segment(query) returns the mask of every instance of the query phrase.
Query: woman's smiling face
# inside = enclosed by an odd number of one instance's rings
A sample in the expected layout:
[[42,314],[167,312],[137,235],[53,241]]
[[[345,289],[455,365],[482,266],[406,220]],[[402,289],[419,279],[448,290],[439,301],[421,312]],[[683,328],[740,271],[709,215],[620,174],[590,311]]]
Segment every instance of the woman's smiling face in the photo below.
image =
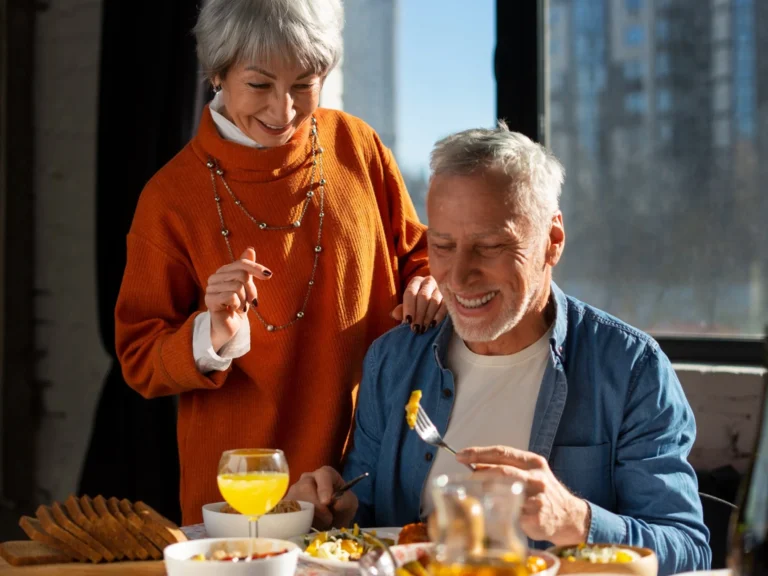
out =
[[287,143],[301,124],[317,110],[324,76],[288,63],[253,64],[245,62],[239,62],[228,70],[224,78],[217,77],[214,83],[222,87],[223,107],[221,113],[238,127],[243,133],[262,146],[275,147]]

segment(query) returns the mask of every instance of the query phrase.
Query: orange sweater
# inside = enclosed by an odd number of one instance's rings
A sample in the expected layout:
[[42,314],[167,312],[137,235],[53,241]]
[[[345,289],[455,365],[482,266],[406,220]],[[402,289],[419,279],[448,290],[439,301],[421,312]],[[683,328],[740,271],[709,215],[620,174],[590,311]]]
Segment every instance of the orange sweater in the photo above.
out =
[[[360,380],[364,354],[373,340],[395,325],[389,315],[412,276],[428,274],[425,227],[420,223],[392,155],[366,123],[335,110],[317,109],[318,144],[324,148],[325,206],[321,257],[304,318],[287,329],[269,333],[250,311],[251,349],[226,371],[203,375],[195,367],[192,344],[194,319],[204,308],[204,291],[208,277],[231,260],[221,231],[207,160],[215,157],[233,191],[250,213],[274,225],[292,222],[298,216],[309,185],[311,148],[307,121],[287,145],[270,149],[253,149],[221,139],[206,106],[197,136],[149,181],[142,193],[127,240],[127,264],[116,308],[116,347],[126,381],[145,398],[179,394],[178,441],[181,466],[180,496],[184,524],[201,522],[201,505],[222,500],[215,482],[219,457],[228,448],[280,447],[286,454],[293,483],[303,473],[325,465],[339,466],[353,415],[353,395]],[[274,272],[270,281],[257,282],[260,314],[276,325],[287,323],[300,309],[311,272],[318,225],[318,193],[314,197],[300,228],[292,232],[260,230],[234,203],[219,181],[220,202],[236,258],[249,246],[255,247],[258,261]]]

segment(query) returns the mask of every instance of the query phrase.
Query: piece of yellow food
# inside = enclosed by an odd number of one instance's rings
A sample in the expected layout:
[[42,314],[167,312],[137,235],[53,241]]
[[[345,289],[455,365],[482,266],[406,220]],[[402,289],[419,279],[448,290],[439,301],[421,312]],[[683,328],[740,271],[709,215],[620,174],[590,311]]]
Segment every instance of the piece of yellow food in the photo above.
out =
[[413,391],[405,408],[406,414],[406,421],[412,430],[416,426],[417,414],[419,408],[419,404],[422,397],[422,392],[418,390]]
[[532,556],[528,556],[526,564],[529,573],[533,574],[541,572],[547,569],[547,562],[541,557],[530,555]]

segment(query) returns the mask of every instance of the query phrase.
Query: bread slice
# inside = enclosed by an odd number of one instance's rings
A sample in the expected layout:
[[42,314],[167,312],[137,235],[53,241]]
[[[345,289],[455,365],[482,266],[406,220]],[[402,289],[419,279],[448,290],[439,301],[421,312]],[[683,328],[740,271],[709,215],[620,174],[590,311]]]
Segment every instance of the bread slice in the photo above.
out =
[[71,494],[65,503],[65,508],[74,522],[81,528],[102,543],[112,553],[116,560],[123,560],[126,556],[121,547],[110,538],[109,534],[102,530],[101,525],[94,524],[85,514],[81,507],[79,499]]
[[0,556],[12,566],[24,566],[67,563],[71,562],[71,558],[54,548],[40,542],[31,540],[23,541],[11,541],[0,543]]
[[106,562],[111,562],[115,560],[114,554],[95,537],[84,530],[71,519],[67,512],[58,502],[54,502],[50,509],[53,517],[60,526],[98,552]]
[[106,500],[102,495],[98,495],[92,500],[94,509],[104,522],[111,526],[114,531],[118,534],[124,546],[131,549],[137,559],[144,560],[149,558],[149,553],[135,537],[132,533],[125,528],[112,514],[108,508]]
[[37,519],[27,516],[22,516],[18,524],[24,531],[30,539],[45,544],[50,547],[58,550],[72,559],[81,562],[86,562],[87,558],[83,555],[63,542],[47,533],[42,527]]
[[188,540],[186,536],[177,525],[161,515],[150,506],[141,501],[134,503],[134,510],[148,528],[154,531],[158,534],[169,544],[173,544],[179,542],[183,542]]
[[158,533],[145,524],[143,520],[136,514],[133,508],[133,504],[128,499],[124,499],[118,502],[119,508],[123,515],[134,528],[139,531],[162,552],[169,543]]
[[122,529],[116,529],[114,524],[108,523],[97,514],[94,508],[92,499],[87,495],[80,496],[80,504],[83,511],[92,523],[99,525],[104,533],[109,537],[110,541],[122,551],[129,560],[136,560],[137,556],[134,550],[122,537]]
[[[146,537],[142,534],[141,530],[132,525],[121,511],[119,505],[117,498],[113,497],[106,501],[106,505],[111,515],[130,533],[149,554],[154,560],[162,559],[164,554]],[[94,499],[94,504],[97,504],[97,499]]]
[[85,543],[74,536],[58,524],[51,514],[49,507],[41,505],[36,509],[36,516],[43,530],[50,535],[75,550],[93,563],[100,563],[103,559],[102,555]]

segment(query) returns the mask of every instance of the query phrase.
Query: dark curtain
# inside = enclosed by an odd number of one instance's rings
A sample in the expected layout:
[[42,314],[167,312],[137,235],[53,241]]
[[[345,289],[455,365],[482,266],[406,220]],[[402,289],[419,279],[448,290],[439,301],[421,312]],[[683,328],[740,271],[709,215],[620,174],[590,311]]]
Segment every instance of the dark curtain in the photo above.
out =
[[176,0],[164,2],[106,0],[103,4],[97,150],[97,256],[98,302],[101,337],[105,348],[112,358],[111,368],[104,383],[94,419],[90,442],[80,481],[80,493],[143,500],[174,521],[180,522],[178,454],[176,436],[176,398],[145,400],[125,384],[115,354],[114,331],[114,309],[126,260],[126,238],[141,190],[152,175],[174,156],[190,138],[195,121],[195,95],[199,83],[192,31],[198,10],[196,0]]

